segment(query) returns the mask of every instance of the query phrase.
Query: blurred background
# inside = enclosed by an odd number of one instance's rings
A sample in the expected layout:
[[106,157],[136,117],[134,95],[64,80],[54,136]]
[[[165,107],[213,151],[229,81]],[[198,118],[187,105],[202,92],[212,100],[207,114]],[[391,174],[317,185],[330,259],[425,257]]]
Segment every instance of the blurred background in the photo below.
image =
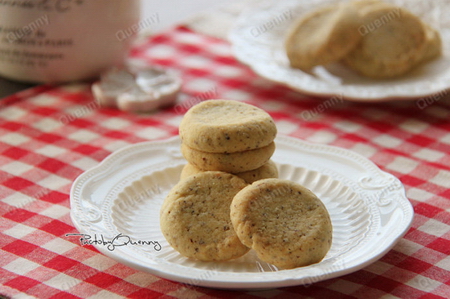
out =
[[[168,27],[205,10],[212,9],[224,4],[224,1],[214,0],[191,0],[187,1],[177,0],[141,0],[142,6],[142,20],[149,18],[156,13],[159,15],[159,23],[153,26],[151,30],[158,31],[163,30]],[[235,0],[225,2],[228,4],[236,1]]]
[[[168,28],[202,12],[220,6],[223,1],[215,0],[192,0],[188,1],[174,0],[141,0],[141,19],[146,20],[154,18],[157,16],[157,22],[152,23],[144,32],[140,32],[140,34],[153,34]],[[27,84],[13,81],[0,77],[0,99],[19,91],[34,86],[31,84]],[[229,1],[228,4],[235,1]]]

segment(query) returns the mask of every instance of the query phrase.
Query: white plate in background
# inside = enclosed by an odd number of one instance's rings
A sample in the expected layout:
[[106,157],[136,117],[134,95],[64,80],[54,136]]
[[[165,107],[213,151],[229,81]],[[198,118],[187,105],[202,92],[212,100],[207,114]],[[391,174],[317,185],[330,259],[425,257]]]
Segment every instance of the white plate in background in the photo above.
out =
[[340,0],[321,0],[301,1],[295,0],[273,1],[265,1],[246,10],[239,17],[229,35],[234,55],[242,62],[248,65],[259,75],[272,81],[286,85],[297,91],[314,96],[331,98],[335,97],[355,101],[372,102],[399,99],[409,100],[428,97],[432,99],[445,97],[449,94],[450,82],[450,20],[446,14],[450,9],[450,0],[425,1],[415,0],[392,0],[388,1],[406,8],[440,31],[443,42],[443,56],[416,68],[404,76],[386,80],[377,80],[364,77],[338,63],[325,67],[317,67],[313,73],[307,73],[290,67],[284,49],[284,40],[287,30],[294,20],[303,14],[326,4],[338,2]]

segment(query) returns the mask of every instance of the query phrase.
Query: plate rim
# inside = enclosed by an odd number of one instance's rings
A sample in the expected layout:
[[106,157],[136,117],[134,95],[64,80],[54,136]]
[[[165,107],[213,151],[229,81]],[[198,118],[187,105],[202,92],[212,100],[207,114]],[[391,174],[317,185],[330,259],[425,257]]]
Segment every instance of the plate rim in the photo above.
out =
[[[277,272],[265,272],[257,273],[267,276],[268,279],[264,281],[245,280],[233,281],[224,281],[208,277],[192,283],[192,277],[186,277],[186,275],[173,273],[159,269],[142,266],[135,257],[125,254],[121,251],[122,256],[106,250],[104,246],[93,246],[103,254],[121,263],[144,272],[150,273],[157,276],[187,284],[193,284],[198,286],[229,289],[254,289],[284,287],[304,284],[313,283],[326,279],[338,277],[358,270],[372,263],[388,252],[406,233],[410,227],[413,219],[414,213],[412,205],[407,198],[403,185],[401,184],[403,216],[403,227],[389,245],[385,247],[370,258],[361,263],[333,271],[329,273],[320,273],[319,275],[301,278],[289,277],[285,275],[286,271],[295,272],[300,268],[285,270],[281,270],[284,274],[279,278],[270,279],[269,275]],[[150,141],[146,141],[128,145],[110,154],[97,165],[87,170],[78,176],[74,181],[71,187],[70,194],[70,204],[71,208],[70,215],[73,223],[78,231],[86,234],[75,212],[75,205],[77,200],[76,196],[80,189],[80,184],[85,184],[97,174],[117,163],[123,155],[129,155],[142,148],[163,146],[177,144],[180,142],[179,136],[174,136],[166,139]],[[331,145],[311,143],[294,137],[280,135],[275,138],[279,141],[293,145],[300,145],[309,146],[311,150],[321,149],[325,152],[334,153],[339,156],[339,153],[343,153],[347,158],[365,161],[366,167],[371,167],[370,171],[396,178],[392,175],[383,171],[373,162],[359,154],[350,150]],[[255,277],[256,273],[246,273]],[[196,269],[201,272],[203,269]]]

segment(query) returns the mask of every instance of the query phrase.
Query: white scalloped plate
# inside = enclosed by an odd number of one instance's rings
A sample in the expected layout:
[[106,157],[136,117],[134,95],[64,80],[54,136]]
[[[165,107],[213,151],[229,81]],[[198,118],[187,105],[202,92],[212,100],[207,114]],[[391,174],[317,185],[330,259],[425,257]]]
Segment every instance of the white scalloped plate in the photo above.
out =
[[251,7],[240,15],[229,35],[234,54],[240,61],[250,66],[256,73],[265,78],[288,86],[297,91],[314,96],[344,98],[348,100],[369,102],[404,99],[408,100],[432,96],[440,99],[446,96],[450,87],[450,22],[446,12],[450,10],[450,0],[429,1],[413,0],[387,0],[408,9],[440,31],[443,42],[443,56],[415,69],[402,77],[388,80],[376,80],[357,75],[356,73],[337,63],[326,67],[317,67],[311,74],[290,67],[283,47],[286,31],[293,21],[301,15],[322,5],[339,1],[341,0],[318,0],[304,1],[292,0],[276,1],[270,0]]
[[182,167],[186,163],[180,152],[180,138],[176,137],[162,141],[139,143],[122,149],[112,154],[97,166],[79,176],[73,184],[70,195],[72,220],[79,232],[92,239],[111,241],[120,234],[124,236],[115,240],[112,244],[119,245],[124,243],[119,240],[131,240],[136,243],[112,247],[99,242],[93,245],[104,254],[128,266],[168,279],[188,284],[210,287],[236,289],[259,289],[308,284],[353,272],[375,261],[387,252],[407,232],[413,217],[413,209],[405,194],[402,184],[393,176],[382,171],[367,159],[351,151],[326,145],[312,144],[290,137],[280,136],[275,139],[277,148],[272,158],[279,170],[279,176],[305,185],[319,196],[329,211],[333,226],[333,240],[331,249],[321,262],[310,266],[288,270],[281,270],[258,259],[253,251],[240,258],[225,262],[201,262],[186,258],[177,253],[164,239],[159,226],[159,209],[167,193],[178,180]]

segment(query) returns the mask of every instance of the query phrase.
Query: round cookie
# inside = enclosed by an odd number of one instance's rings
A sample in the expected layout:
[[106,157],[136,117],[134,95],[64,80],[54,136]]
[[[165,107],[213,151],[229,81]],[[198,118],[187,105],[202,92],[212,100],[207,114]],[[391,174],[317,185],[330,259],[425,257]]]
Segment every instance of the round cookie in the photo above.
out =
[[173,187],[165,199],[160,211],[160,224],[162,233],[170,245],[181,254],[187,257],[203,261],[224,261],[237,258],[248,252],[249,248],[242,244],[233,229],[230,218],[230,204],[235,194],[247,185],[244,180],[231,174],[213,171],[215,172],[203,172],[180,181]]
[[255,182],[238,192],[232,202],[230,213],[232,224],[239,238],[243,244],[255,250],[259,258],[282,269],[287,269],[309,265],[321,261],[331,247],[332,237],[332,224],[327,209],[314,193],[302,186],[291,181],[279,179],[264,179]]
[[276,135],[277,131],[274,121],[268,113],[252,105],[232,100],[206,100],[190,108],[181,121],[179,128],[179,134],[183,143],[191,148],[205,152],[216,153],[231,153],[251,150],[267,146],[273,141]]
[[340,60],[360,41],[362,37],[358,31],[360,24],[359,16],[357,10],[352,6],[347,5],[344,3],[339,5],[332,5],[326,6],[305,15],[292,24],[288,31],[285,43],[285,50],[292,67],[307,71],[316,66],[323,65]]
[[426,43],[426,35],[425,28],[419,18],[402,8],[386,3],[369,1],[365,6],[363,1],[356,5],[363,21],[359,29],[360,32],[363,36],[359,44],[349,53],[344,57],[343,61],[350,67],[361,74],[371,78],[389,78],[401,75],[415,67],[424,55]]
[[264,147],[252,150],[230,153],[213,153],[196,150],[191,148],[183,143],[181,146],[181,151],[185,159],[196,167],[202,170],[221,171],[232,173],[244,172],[256,169],[262,166],[271,158],[275,150],[275,143],[271,142],[270,144]]
[[[271,159],[262,166],[254,170],[238,173],[233,173],[237,176],[243,179],[250,184],[258,180],[266,178],[278,178],[278,172],[277,168],[275,164]],[[183,168],[179,179],[184,179],[192,175],[202,172],[203,171],[189,163],[187,163]]]

